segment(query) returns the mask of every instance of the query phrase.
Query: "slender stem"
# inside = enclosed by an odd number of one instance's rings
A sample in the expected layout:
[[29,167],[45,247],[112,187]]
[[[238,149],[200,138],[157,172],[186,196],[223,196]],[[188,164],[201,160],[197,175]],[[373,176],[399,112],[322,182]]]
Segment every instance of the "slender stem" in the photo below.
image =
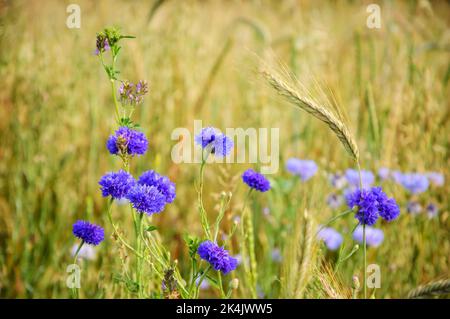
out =
[[320,227],[318,231],[316,232],[318,233],[324,228],[326,227],[338,219],[343,217],[349,214],[354,210],[352,209],[348,210],[347,210],[342,213],[339,214],[332,218]]
[[218,271],[218,284],[221,296],[222,299],[226,298],[226,297],[225,293],[223,289],[223,285],[221,273],[222,272]]
[[134,217],[137,213],[137,219],[135,216],[135,220],[136,242],[136,250],[140,253],[141,257],[138,256],[136,263],[136,278],[138,285],[138,295],[141,299],[143,297],[142,284],[142,265],[143,255],[141,242],[142,236],[142,221],[143,215],[144,214],[135,212]]
[[[117,123],[119,123],[120,119],[119,111],[119,107],[116,96],[115,81],[111,76],[111,74],[107,71],[107,67],[104,61],[103,54],[101,51],[99,55],[100,56],[100,60],[108,76],[111,83],[112,97],[114,102],[116,119]],[[112,72],[115,72],[115,64],[116,58],[113,54],[111,68]]]
[[[85,242],[86,241],[82,240],[77,249],[74,255],[74,264],[77,264],[77,261],[78,255],[81,249]],[[76,287],[75,286],[72,290],[72,291],[74,298],[78,299],[78,288]]]
[[[240,226],[242,240],[241,245],[241,251],[245,273],[250,274],[251,282],[251,289],[252,297],[255,298],[257,297],[256,288],[256,263],[254,251],[253,228],[253,224],[250,216],[247,217],[246,210],[246,206],[252,192],[252,189],[250,188],[244,201],[242,209],[241,218],[241,228]],[[250,270],[248,266],[245,259],[247,254],[247,249],[249,252]],[[250,247],[246,247],[248,243]]]
[[131,251],[137,256],[142,258],[142,255],[138,252],[130,245],[126,242],[120,234],[117,228],[112,219],[112,214],[111,214],[113,198],[109,202],[108,209],[108,213],[107,215],[110,222],[113,227],[114,233],[122,244]]
[[204,153],[202,150],[202,162],[200,167],[199,180],[198,201],[199,208],[202,226],[205,232],[206,238],[211,239],[210,227],[208,222],[206,210],[205,210],[203,202],[203,188],[204,170],[206,162],[206,158],[204,158]]
[[120,119],[119,108],[116,96],[115,80],[114,79],[110,79],[112,92],[112,97],[114,101],[116,117],[117,122],[119,123]]
[[366,234],[366,226],[367,225],[363,224],[363,249],[364,267],[364,297],[366,300],[367,296],[367,276],[366,272],[367,268],[367,253]]
[[194,298],[198,298],[199,294],[199,291],[201,284],[209,271],[211,269],[211,265],[208,264],[207,268],[205,270],[202,274],[200,278],[199,279],[198,283],[196,284],[196,288],[194,294]]
[[[363,272],[364,270],[363,283],[364,299],[367,299],[367,271],[366,273],[367,267],[367,253],[366,232],[366,226],[365,222],[364,222],[362,226],[363,226]],[[360,186],[361,192],[363,188],[362,176],[360,164],[358,159],[357,164],[359,174]],[[363,213],[363,221],[366,221],[365,220],[365,215],[363,211]]]

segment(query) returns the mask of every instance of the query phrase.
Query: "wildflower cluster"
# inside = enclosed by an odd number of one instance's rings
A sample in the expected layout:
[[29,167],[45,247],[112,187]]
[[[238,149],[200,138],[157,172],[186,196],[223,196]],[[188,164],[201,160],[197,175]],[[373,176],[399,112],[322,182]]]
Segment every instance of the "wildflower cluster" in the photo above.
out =
[[73,234],[84,242],[91,245],[97,245],[101,243],[104,239],[104,230],[101,226],[94,224],[90,223],[86,221],[79,220],[73,224]]
[[136,84],[129,81],[125,81],[120,85],[119,90],[120,101],[125,105],[138,105],[143,103],[144,97],[148,92],[148,85],[146,81],[139,80]]
[[306,181],[316,174],[318,167],[316,163],[314,161],[310,160],[303,160],[296,158],[290,158],[286,163],[286,167],[287,171],[294,175],[299,176],[302,181]]
[[358,189],[347,196],[347,203],[350,208],[358,207],[355,216],[361,224],[368,225],[374,225],[379,217],[380,217],[387,221],[391,221],[398,217],[400,213],[400,210],[397,204],[393,198],[388,198],[386,194],[382,191],[380,187],[374,187],[370,189]]
[[271,186],[270,187],[270,183],[265,176],[257,172],[252,169],[248,169],[242,174],[242,178],[243,182],[249,186],[252,189],[256,190],[260,192],[265,192],[269,190]]
[[198,253],[200,257],[210,263],[214,269],[220,271],[225,274],[226,274],[233,270],[237,268],[237,259],[228,255],[230,254],[225,249],[210,241],[205,241],[199,245],[198,249]]

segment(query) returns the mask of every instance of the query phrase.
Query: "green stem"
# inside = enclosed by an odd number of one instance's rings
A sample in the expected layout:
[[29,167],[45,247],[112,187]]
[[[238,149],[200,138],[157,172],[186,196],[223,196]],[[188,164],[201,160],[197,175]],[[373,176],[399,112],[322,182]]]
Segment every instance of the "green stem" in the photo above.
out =
[[226,298],[225,291],[224,293],[222,278],[221,273],[222,272],[218,271],[218,284],[221,296],[222,299]]
[[[78,255],[81,249],[85,242],[86,241],[82,240],[77,249],[74,256],[74,264],[77,264],[77,261]],[[75,287],[72,289],[73,297],[76,299],[80,298],[79,297],[78,293],[78,289],[79,288]]]
[[200,167],[199,180],[198,201],[199,208],[202,226],[205,232],[207,239],[211,240],[211,236],[209,223],[208,222],[206,210],[205,210],[203,202],[203,185],[204,173],[204,169],[206,162],[206,158],[204,158],[204,154],[202,150],[202,162]]
[[205,270],[202,274],[200,278],[199,277],[199,281],[196,285],[195,291],[194,293],[194,297],[195,299],[198,298],[199,294],[199,292],[201,284],[209,271],[211,269],[211,265],[208,264],[207,268]]
[[[364,266],[363,272],[364,270],[363,283],[364,299],[367,299],[367,271],[366,273],[367,267],[367,253],[366,232],[366,226],[364,222],[363,225],[363,268]],[[358,159],[357,164],[359,174],[360,186],[361,192],[363,188],[361,169],[360,164]],[[363,212],[363,219],[365,222],[365,216]]]
[[117,228],[112,219],[112,214],[111,214],[113,198],[109,202],[108,209],[108,213],[107,215],[110,222],[113,228],[114,232],[114,233],[122,244],[131,251],[137,256],[142,258],[142,255],[138,252],[130,245],[126,242],[120,234]]
[[321,226],[317,232],[318,233],[324,228],[326,227],[335,221],[349,214],[354,210],[352,209],[345,211],[344,212],[339,214],[332,218],[324,224]]
[[[240,226],[242,240],[241,243],[241,251],[245,273],[250,275],[251,283],[251,289],[252,297],[255,298],[257,297],[256,288],[256,263],[254,249],[253,228],[253,224],[250,216],[247,217],[246,210],[246,206],[252,192],[252,189],[250,188],[244,201],[241,216],[241,228]],[[247,253],[248,249],[249,251],[250,270],[246,262]],[[248,243],[250,247],[246,247]]]
[[135,222],[136,242],[136,250],[140,253],[140,258],[139,255],[136,261],[136,278],[138,285],[138,294],[139,298],[143,298],[142,275],[142,267],[143,255],[141,242],[142,236],[142,222],[143,214],[141,213],[137,213],[132,216],[138,215],[138,216],[134,218]]

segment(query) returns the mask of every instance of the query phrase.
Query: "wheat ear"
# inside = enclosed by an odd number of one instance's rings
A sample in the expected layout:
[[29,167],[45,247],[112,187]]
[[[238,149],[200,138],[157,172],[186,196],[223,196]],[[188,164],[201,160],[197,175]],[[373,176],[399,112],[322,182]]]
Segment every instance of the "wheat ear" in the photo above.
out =
[[411,299],[416,298],[423,298],[430,297],[434,295],[446,294],[450,294],[450,280],[448,279],[444,279],[446,280],[441,280],[437,281],[421,286],[418,287],[409,292],[407,298]]
[[337,136],[345,148],[357,162],[359,158],[359,151],[357,145],[345,124],[334,115],[331,111],[315,102],[312,98],[303,95],[289,84],[277,76],[267,71],[262,71],[263,75],[268,82],[279,94],[287,99],[291,103],[307,112],[326,124]]

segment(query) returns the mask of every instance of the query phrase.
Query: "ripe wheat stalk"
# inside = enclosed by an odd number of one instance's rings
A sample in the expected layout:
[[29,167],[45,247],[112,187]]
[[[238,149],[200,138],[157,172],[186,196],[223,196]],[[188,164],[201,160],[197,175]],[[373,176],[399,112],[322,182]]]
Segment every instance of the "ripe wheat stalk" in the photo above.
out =
[[446,280],[441,280],[433,282],[430,283],[416,288],[409,292],[407,298],[411,299],[418,298],[425,298],[435,296],[435,295],[450,294],[450,280],[448,279],[444,279]]
[[350,155],[358,162],[359,157],[359,151],[356,143],[346,125],[326,107],[318,103],[311,97],[307,96],[307,94],[302,94],[302,90],[294,88],[291,84],[284,80],[280,76],[263,69],[262,74],[271,86],[282,96],[286,98],[289,102],[312,115],[324,123],[334,132]]

